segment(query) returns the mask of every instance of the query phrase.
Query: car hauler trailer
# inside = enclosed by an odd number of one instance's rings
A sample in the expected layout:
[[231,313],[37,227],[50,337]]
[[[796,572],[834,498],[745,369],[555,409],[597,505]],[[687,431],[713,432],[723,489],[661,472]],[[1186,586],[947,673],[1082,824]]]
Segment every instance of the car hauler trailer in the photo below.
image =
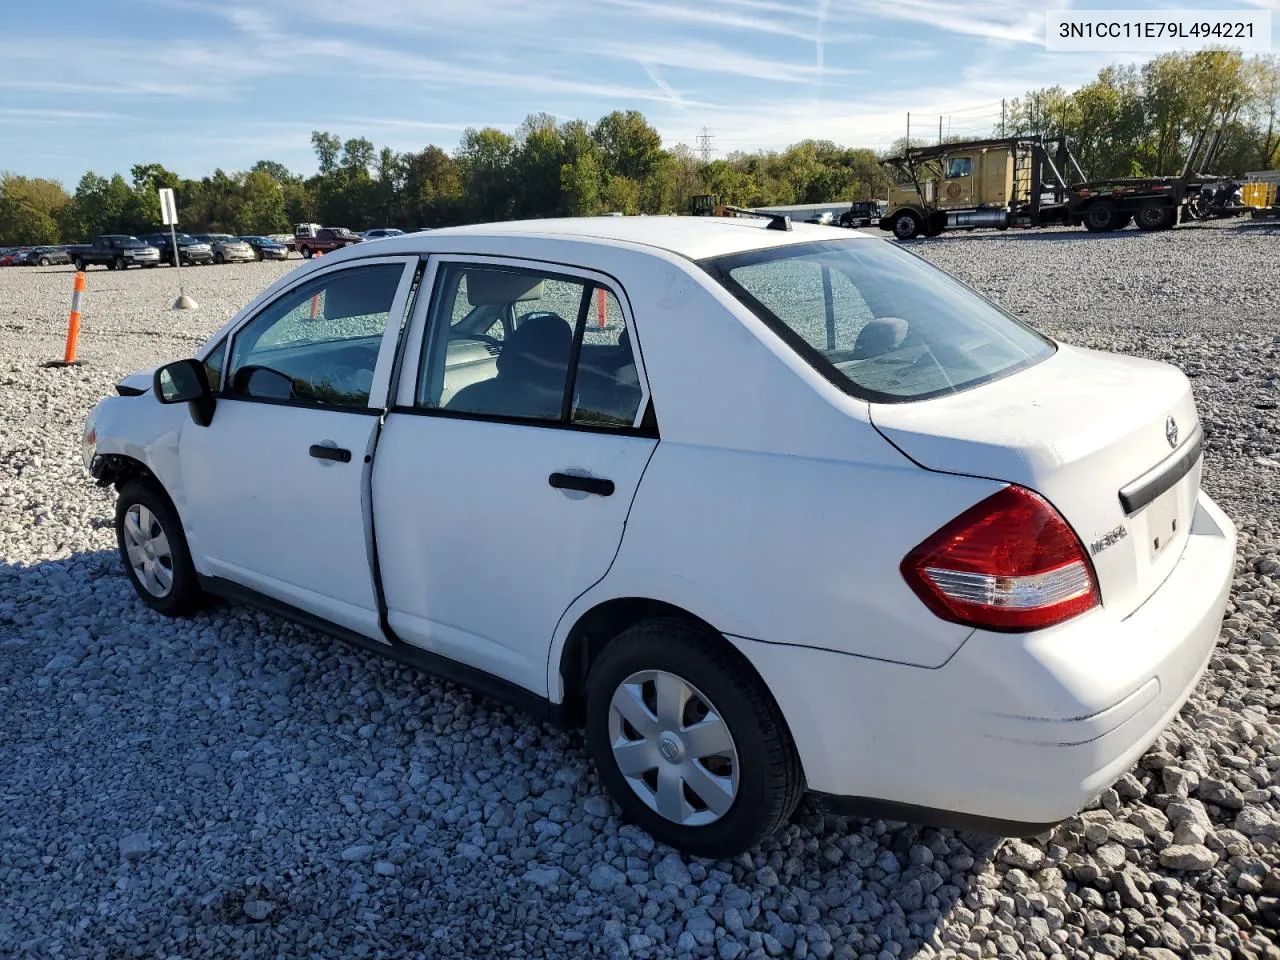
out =
[[946,230],[986,227],[999,229],[1082,225],[1092,233],[1121,229],[1133,221],[1142,230],[1168,230],[1182,220],[1231,214],[1205,198],[1205,186],[1223,179],[1195,173],[1197,158],[1207,166],[1221,142],[1220,134],[1208,142],[1206,130],[1193,140],[1182,176],[1088,180],[1063,137],[1009,137],[950,143],[912,149],[880,161],[896,174],[881,228],[902,239],[936,236]]

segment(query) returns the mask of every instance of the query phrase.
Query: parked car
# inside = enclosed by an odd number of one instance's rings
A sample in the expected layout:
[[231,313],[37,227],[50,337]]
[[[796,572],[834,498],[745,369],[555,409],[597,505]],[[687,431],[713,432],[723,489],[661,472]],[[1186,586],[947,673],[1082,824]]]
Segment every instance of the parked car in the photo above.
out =
[[864,226],[878,226],[887,209],[887,201],[879,200],[856,201],[851,204],[850,209],[842,214],[839,219],[839,225],[848,228],[854,228]]
[[22,266],[28,264],[32,248],[24,247],[16,250],[13,255],[11,265]]
[[255,254],[255,259],[259,261],[266,259],[284,260],[289,258],[290,247],[269,237],[263,236],[245,236],[240,239],[249,245]]
[[323,227],[313,224],[299,224],[295,229],[294,248],[300,252],[304,258],[310,259],[317,253],[323,254],[353,244],[362,242],[362,238],[348,229],[340,227]]
[[102,235],[93,239],[91,243],[68,246],[67,253],[78,271],[82,271],[94,264],[103,265],[112,270],[124,270],[133,265],[154,267],[160,263],[159,249],[132,235]]
[[196,240],[209,244],[213,252],[213,262],[220,264],[228,262],[245,262],[257,259],[254,249],[242,239],[228,234],[196,234]]
[[128,377],[88,415],[82,443],[90,475],[117,488],[116,529],[122,563],[141,601],[169,616],[192,612],[209,593],[254,602],[569,724],[580,724],[601,778],[628,818],[671,846],[715,859],[737,856],[783,824],[806,789],[837,810],[1031,836],[1072,815],[1129,769],[1181,708],[1213,653],[1234,572],[1236,528],[1201,487],[1203,434],[1188,378],[1172,365],[1059,344],[908,251],[871,236],[772,219],[601,217],[453,227],[332,254],[284,276],[237,313],[195,356]]
[[33,249],[30,254],[27,261],[29,265],[43,266],[56,265],[64,265],[71,262],[65,246],[41,246]]
[[145,235],[143,239],[157,248],[160,252],[161,261],[173,267],[174,261],[173,241],[176,239],[179,258],[181,265],[205,265],[213,262],[213,251],[211,245],[185,233],[177,233],[172,236],[169,232],[157,232]]
[[395,228],[377,228],[365,231],[360,234],[361,238],[365,241],[395,236],[402,236],[405,232]]

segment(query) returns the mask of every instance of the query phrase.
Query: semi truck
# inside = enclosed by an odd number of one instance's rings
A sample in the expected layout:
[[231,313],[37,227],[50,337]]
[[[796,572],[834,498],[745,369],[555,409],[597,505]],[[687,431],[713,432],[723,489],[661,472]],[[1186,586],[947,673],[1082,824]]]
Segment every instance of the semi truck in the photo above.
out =
[[908,149],[881,162],[893,172],[895,180],[880,227],[901,239],[936,236],[947,230],[984,228],[1032,228],[1058,225],[1083,226],[1091,232],[1105,232],[1123,228],[1131,222],[1148,231],[1171,229],[1184,219],[1202,219],[1209,215],[1228,215],[1226,208],[1215,210],[1205,203],[1205,189],[1222,179],[1196,172],[1197,161],[1208,165],[1220,142],[1220,134],[1209,142],[1207,129],[1194,139],[1182,175],[1088,180],[1063,137],[1009,137],[975,140]]

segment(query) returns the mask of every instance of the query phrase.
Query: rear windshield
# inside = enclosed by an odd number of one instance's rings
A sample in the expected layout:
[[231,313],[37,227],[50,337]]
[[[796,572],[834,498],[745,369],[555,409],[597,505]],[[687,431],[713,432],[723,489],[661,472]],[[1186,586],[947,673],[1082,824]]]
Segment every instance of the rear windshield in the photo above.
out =
[[852,395],[873,402],[904,402],[955,393],[1021,370],[1053,354],[1055,345],[1009,314],[932,265],[887,241],[844,239],[757,250],[701,262],[704,268],[828,379]]

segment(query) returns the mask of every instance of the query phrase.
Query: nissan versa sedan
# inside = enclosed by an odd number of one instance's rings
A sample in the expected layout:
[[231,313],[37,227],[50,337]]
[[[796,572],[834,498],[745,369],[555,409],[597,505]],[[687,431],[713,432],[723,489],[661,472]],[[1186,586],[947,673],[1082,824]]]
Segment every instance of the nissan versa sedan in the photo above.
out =
[[773,218],[599,218],[473,225],[349,246],[286,275],[244,308],[195,355],[127,378],[89,414],[82,443],[90,475],[117,488],[116,531],[123,564],[142,602],[167,615],[187,615],[212,594],[265,607],[584,730],[589,751],[623,814],[662,841],[695,854],[725,858],[750,848],[784,822],[805,790],[839,810],[1016,835],[1033,835],[1074,814],[1133,765],[1188,698],[1214,647],[1232,578],[1236,528],[1201,488],[1202,430],[1187,378],[1171,365],[1077,348],[1043,335],[891,241]]

